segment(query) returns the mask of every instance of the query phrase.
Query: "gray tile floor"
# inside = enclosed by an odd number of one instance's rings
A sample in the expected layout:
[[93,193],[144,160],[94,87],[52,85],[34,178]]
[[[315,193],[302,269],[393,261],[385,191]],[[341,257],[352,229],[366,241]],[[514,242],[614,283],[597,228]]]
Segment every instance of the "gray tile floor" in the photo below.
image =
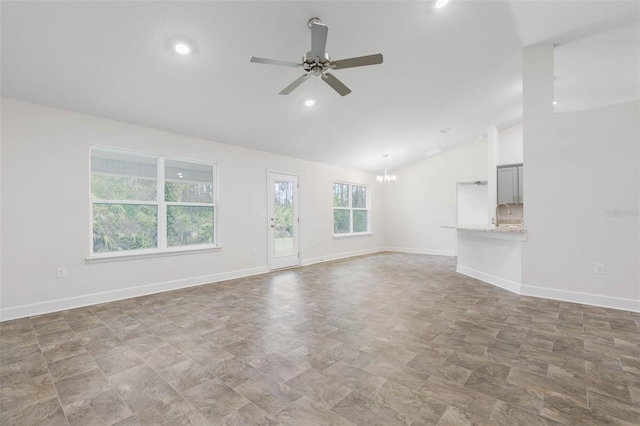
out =
[[640,314],[520,296],[455,273],[454,258],[388,253],[367,256],[1,323],[0,404],[2,425],[324,425],[477,425],[640,424]]

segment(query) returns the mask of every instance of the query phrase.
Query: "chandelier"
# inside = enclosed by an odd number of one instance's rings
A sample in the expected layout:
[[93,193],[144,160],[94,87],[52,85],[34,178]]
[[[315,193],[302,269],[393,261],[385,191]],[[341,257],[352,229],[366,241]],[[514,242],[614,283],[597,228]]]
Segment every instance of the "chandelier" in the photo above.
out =
[[390,183],[395,183],[397,179],[396,175],[392,175],[388,174],[387,169],[387,162],[388,154],[382,155],[385,160],[384,169],[383,175],[377,175],[376,178],[376,182],[382,184],[386,185]]

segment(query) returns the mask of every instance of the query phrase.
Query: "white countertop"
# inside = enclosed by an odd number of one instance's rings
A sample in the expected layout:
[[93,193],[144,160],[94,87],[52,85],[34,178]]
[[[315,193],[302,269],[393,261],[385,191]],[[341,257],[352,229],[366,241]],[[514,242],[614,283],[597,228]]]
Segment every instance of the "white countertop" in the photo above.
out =
[[454,229],[458,230],[471,231],[483,232],[506,233],[526,233],[526,230],[521,226],[502,226],[498,227],[492,226],[458,225],[460,226],[452,225],[443,225],[442,228]]

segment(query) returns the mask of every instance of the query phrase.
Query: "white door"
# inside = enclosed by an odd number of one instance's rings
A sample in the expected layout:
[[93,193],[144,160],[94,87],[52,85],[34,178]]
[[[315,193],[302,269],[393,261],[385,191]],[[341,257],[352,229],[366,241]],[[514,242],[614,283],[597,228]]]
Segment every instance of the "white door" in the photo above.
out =
[[298,202],[298,177],[294,175],[273,172],[269,172],[269,213],[268,224],[269,228],[270,266],[271,270],[290,267],[299,266],[299,239],[298,235],[299,225]]

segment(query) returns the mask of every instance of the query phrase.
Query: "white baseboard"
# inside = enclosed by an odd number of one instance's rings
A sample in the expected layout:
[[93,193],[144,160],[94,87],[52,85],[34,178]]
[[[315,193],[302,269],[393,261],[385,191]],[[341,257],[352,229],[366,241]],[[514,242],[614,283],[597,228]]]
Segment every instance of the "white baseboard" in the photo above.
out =
[[463,274],[468,276],[496,286],[504,289],[514,293],[521,294],[521,284],[516,282],[499,277],[471,268],[460,265],[456,265],[456,272]]
[[421,254],[441,256],[455,256],[455,252],[450,250],[444,250],[422,249],[411,248],[391,247],[385,247],[384,250],[385,251],[404,253],[413,254]]
[[0,309],[0,321],[3,321],[77,308],[120,300],[135,297],[202,285],[267,273],[269,270],[267,266],[254,268],[175,280],[116,290],[54,300],[8,308]]
[[[270,269],[266,266],[163,282],[135,287],[104,292],[13,307],[0,309],[0,321],[9,320],[71,309],[174,290],[267,273]],[[460,273],[480,280],[499,287],[517,294],[623,310],[627,311],[640,312],[640,300],[556,289],[536,286],[524,285],[498,277],[470,268],[458,264],[456,271]],[[447,256],[454,256],[453,252],[440,250],[430,250],[386,247],[347,252],[312,258],[302,260],[300,265],[305,266],[317,263],[341,259],[386,251],[395,252]]]
[[[73,297],[7,308],[0,309],[0,321],[4,321],[88,306],[158,293],[234,279],[267,273],[270,271],[267,265],[254,268],[163,282],[128,288]],[[376,253],[384,251],[380,248],[362,250],[335,254],[302,260],[301,266],[311,265],[311,264]]]
[[569,302],[595,306],[635,312],[640,312],[640,300],[616,297],[604,295],[563,290],[545,287],[526,285],[522,285],[522,291],[520,294],[524,295]]
[[521,284],[461,265],[457,265],[456,272],[469,276],[504,289],[517,294],[581,304],[622,310],[636,312],[640,312],[640,300],[631,299],[588,293],[556,289],[545,287],[533,286]]
[[302,259],[301,266],[306,266],[318,263],[336,260],[352,257],[365,255],[370,254],[378,253],[386,250],[382,248],[371,248],[373,249],[368,249],[334,254],[323,256],[316,257],[312,258]]

